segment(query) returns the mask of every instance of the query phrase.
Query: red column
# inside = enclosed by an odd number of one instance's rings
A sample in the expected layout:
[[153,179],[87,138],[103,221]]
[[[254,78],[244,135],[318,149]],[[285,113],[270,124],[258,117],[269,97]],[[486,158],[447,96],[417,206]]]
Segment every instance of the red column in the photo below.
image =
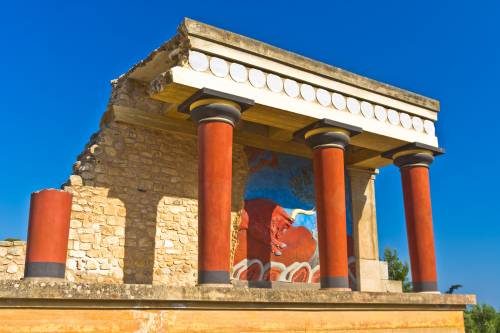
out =
[[233,127],[229,122],[215,121],[201,122],[198,127],[199,178],[198,217],[198,276],[199,284],[212,283],[229,283],[230,256],[231,203],[232,181],[232,151]]
[[349,288],[348,273],[347,235],[346,222],[345,191],[344,160],[344,152],[343,148],[337,147],[316,147],[313,152],[314,185],[315,183],[318,235],[320,264],[321,288],[334,288],[345,289]]
[[412,273],[413,290],[418,292],[423,291],[437,291],[437,284],[436,263],[434,241],[432,218],[429,177],[429,170],[427,166],[423,165],[408,166],[401,166],[401,171],[403,190],[408,242]]
[[53,189],[39,191],[31,194],[31,201],[25,271],[25,278],[34,277],[41,277],[64,278],[69,230],[72,200],[72,196],[70,193]]
[[253,101],[248,99],[209,89],[203,88],[178,106],[179,112],[188,113],[198,127],[198,260],[198,284],[230,284],[231,205],[232,187],[232,151],[233,129],[237,124],[242,112],[253,105]]
[[362,129],[354,126],[344,124],[328,119],[322,119],[300,130],[294,134],[295,139],[302,140],[313,150],[313,166],[316,202],[320,268],[320,278],[321,288],[326,288],[340,290],[349,290],[348,267],[348,257],[345,192],[344,155],[344,149],[349,144],[351,136],[361,133]]

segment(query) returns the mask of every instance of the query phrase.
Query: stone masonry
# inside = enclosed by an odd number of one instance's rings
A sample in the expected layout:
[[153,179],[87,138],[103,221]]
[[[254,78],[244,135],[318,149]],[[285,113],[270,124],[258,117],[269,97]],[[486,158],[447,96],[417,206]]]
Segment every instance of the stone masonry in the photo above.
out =
[[[195,285],[197,269],[197,178],[196,137],[178,135],[115,123],[111,123],[94,136],[75,166],[75,172],[65,190],[74,194],[68,250],[67,277],[70,281],[90,281],[124,283],[159,283],[171,285]],[[237,224],[247,167],[242,145],[235,147],[233,225]]]
[[0,241],[0,280],[16,280],[22,278],[24,274],[25,257],[26,247],[26,243],[23,241]]

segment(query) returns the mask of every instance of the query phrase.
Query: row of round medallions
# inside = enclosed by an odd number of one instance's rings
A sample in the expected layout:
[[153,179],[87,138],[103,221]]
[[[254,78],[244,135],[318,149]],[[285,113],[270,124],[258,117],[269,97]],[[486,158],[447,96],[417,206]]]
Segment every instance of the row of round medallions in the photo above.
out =
[[317,102],[325,107],[332,106],[339,111],[346,110],[353,114],[359,114],[368,119],[374,118],[381,122],[388,122],[393,125],[397,126],[401,126],[406,129],[413,129],[418,132],[424,132],[434,137],[435,131],[434,123],[427,119],[423,121],[420,117],[414,116],[378,105],[374,105],[366,101],[358,101],[358,99],[351,97],[346,97],[341,94],[336,92],[332,93],[322,88],[317,88],[305,83],[299,83],[296,81],[288,78],[284,79],[272,73],[266,74],[261,70],[253,68],[248,69],[243,65],[236,63],[229,63],[225,60],[217,57],[209,57],[202,53],[194,51],[190,51],[189,56],[189,64],[195,71],[204,72],[210,69],[213,75],[223,78],[230,76],[233,81],[240,83],[249,82],[254,88],[263,88],[267,87],[270,91],[277,93],[285,92],[289,96],[293,98],[301,98],[308,102]]

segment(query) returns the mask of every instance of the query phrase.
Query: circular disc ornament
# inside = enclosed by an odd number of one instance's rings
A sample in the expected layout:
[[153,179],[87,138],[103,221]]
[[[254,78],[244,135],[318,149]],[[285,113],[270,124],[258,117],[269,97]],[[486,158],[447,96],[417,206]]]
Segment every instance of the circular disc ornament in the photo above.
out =
[[423,132],[424,128],[423,126],[423,122],[421,118],[415,116],[413,117],[412,118],[412,124],[414,129],[418,132]]
[[228,65],[226,61],[220,58],[214,57],[213,56],[210,60],[210,68],[213,74],[218,77],[225,77],[229,74],[229,69]]
[[387,120],[387,112],[385,108],[379,105],[377,105],[374,107],[374,111],[376,119],[382,122],[386,122]]
[[192,52],[189,52],[189,56],[188,60],[191,67],[193,69],[196,71],[201,71],[199,72],[206,71],[209,67],[209,62],[208,58],[205,54],[198,52],[194,51],[190,51]]
[[299,96],[300,92],[299,86],[297,82],[293,80],[289,79],[285,79],[284,82],[284,87],[285,93],[289,96],[294,98]]
[[338,93],[333,93],[332,96],[332,103],[337,110],[344,110],[346,107],[346,100],[344,96]]
[[391,109],[390,108],[387,112],[388,119],[391,124],[395,125],[399,125],[400,120],[399,115],[400,114],[396,111]]
[[243,65],[235,63],[231,63],[230,67],[229,68],[229,72],[231,77],[234,81],[242,83],[246,81],[248,77],[248,73],[247,69]]
[[372,104],[368,102],[364,101],[362,102],[361,103],[361,113],[362,113],[364,117],[369,119],[374,117],[374,109]]
[[353,114],[359,114],[360,110],[360,104],[358,100],[354,98],[350,97],[348,98],[347,99],[347,109]]
[[410,116],[406,113],[401,113],[400,116],[400,121],[402,126],[406,129],[410,129],[412,126],[412,121]]
[[313,87],[307,84],[302,84],[300,87],[300,93],[304,100],[308,101],[309,102],[313,102],[315,99],[315,92]]
[[267,77],[267,85],[270,90],[277,93],[281,92],[283,89],[283,83],[282,79],[278,76],[274,74],[268,74]]
[[249,70],[249,80],[252,85],[257,88],[262,88],[264,87],[266,83],[266,79],[264,73],[261,71],[257,69],[253,69],[253,68]]
[[423,124],[425,132],[430,135],[434,136],[435,134],[435,126],[433,122],[429,120],[424,120]]
[[329,106],[331,103],[331,98],[330,94],[327,90],[319,88],[316,92],[316,97],[319,103],[323,106]]

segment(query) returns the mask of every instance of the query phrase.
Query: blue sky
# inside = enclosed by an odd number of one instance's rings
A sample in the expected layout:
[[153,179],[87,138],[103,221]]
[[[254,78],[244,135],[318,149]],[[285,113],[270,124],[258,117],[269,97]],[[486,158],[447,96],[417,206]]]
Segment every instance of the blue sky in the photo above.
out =
[[[109,81],[123,73],[132,65],[173,35],[182,17],[186,16],[242,34],[369,77],[439,99],[442,107],[437,128],[441,143],[448,151],[431,166],[431,178],[440,289],[459,282],[464,285],[462,292],[477,293],[480,301],[500,306],[498,279],[500,275],[500,222],[497,195],[500,183],[496,173],[500,166],[495,139],[500,129],[498,121],[500,86],[500,2],[494,1],[284,1],[49,1],[11,1],[3,3],[0,13],[0,64],[2,79],[0,83],[0,140],[1,144],[0,183],[0,239],[8,236],[25,238],[30,192],[47,187],[57,187],[67,179],[73,163],[92,133],[96,131],[110,92]],[[382,169],[377,179],[377,210],[381,251],[386,246],[398,248],[403,258],[408,258],[399,170],[393,166]]]

